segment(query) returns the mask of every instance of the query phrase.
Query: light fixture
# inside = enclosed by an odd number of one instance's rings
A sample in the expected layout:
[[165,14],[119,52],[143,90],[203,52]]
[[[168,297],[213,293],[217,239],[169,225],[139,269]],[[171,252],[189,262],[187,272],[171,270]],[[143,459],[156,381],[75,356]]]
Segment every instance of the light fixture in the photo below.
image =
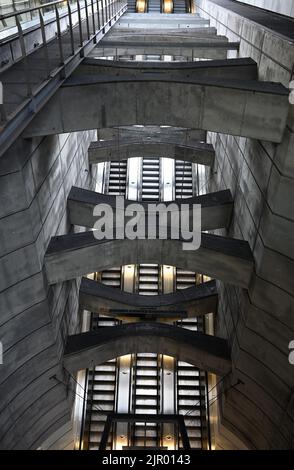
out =
[[163,13],[172,13],[173,11],[173,1],[171,0],[164,0],[163,3]]
[[146,11],[146,4],[145,0],[137,0],[136,3],[136,12],[139,13],[145,13]]

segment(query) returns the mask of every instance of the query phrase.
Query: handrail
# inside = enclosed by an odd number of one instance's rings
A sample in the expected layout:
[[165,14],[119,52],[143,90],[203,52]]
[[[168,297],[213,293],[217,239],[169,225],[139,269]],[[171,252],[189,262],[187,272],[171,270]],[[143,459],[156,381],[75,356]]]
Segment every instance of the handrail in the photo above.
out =
[[[14,17],[20,45],[20,54],[13,63],[23,61],[23,72],[25,77],[26,93],[23,97],[23,101],[16,104],[8,118],[4,103],[0,103],[0,120],[3,125],[0,129],[0,156],[6,151],[31,120],[33,116],[43,105],[64,80],[76,67],[96,44],[98,40],[125,11],[127,7],[126,0],[77,0],[73,4],[68,0],[57,0],[51,3],[47,3],[31,9],[26,9],[0,16],[0,21],[5,18]],[[39,50],[43,50],[45,69],[40,75],[38,83],[33,83],[28,57],[34,50],[28,51],[20,16],[23,13],[32,10],[39,11],[39,20],[42,42]],[[54,21],[56,25],[56,35],[48,34],[45,25],[45,18],[42,11],[47,6],[53,7]],[[53,40],[57,40],[58,54],[51,66],[49,60],[48,48]],[[58,6],[62,2],[67,8],[67,25],[61,25],[62,12],[58,10]],[[70,42],[70,51],[65,53],[63,40],[66,35]],[[78,16],[75,20],[71,17],[78,12]],[[77,35],[72,34],[77,27]]]
[[49,7],[51,7],[60,3],[70,3],[70,1],[68,0],[54,0],[56,1],[46,3],[38,6],[8,13],[4,15],[0,15],[0,21],[3,20],[14,17],[18,15],[21,15],[29,13],[33,11],[38,10]]
[[[104,28],[105,24],[112,20],[122,10],[118,7],[124,2],[120,0],[72,0],[55,0],[55,1],[34,7],[12,12],[5,15],[0,15],[0,21],[4,21],[9,18],[14,18],[17,32],[21,47],[21,57],[25,62],[27,57],[33,50],[28,53],[24,39],[25,31],[24,31],[20,16],[33,11],[38,11],[37,17],[39,21],[39,26],[41,30],[42,44],[46,49],[48,44],[55,36],[50,37],[50,39],[46,37],[44,8],[50,7],[55,17],[50,20],[56,24],[56,34],[59,45],[60,64],[64,64],[64,59],[63,54],[61,37],[65,30],[61,29],[61,19],[64,15],[58,10],[58,5],[64,4],[65,15],[68,19],[68,30],[69,30],[72,53],[73,56],[75,52],[73,33],[74,27],[78,24],[80,36],[80,42],[79,46],[83,47],[84,40],[82,30],[82,23],[85,22],[87,29],[86,40],[90,40],[92,35],[96,43],[95,33]],[[77,12],[78,14],[78,21],[73,24],[72,15]],[[49,65],[47,50],[44,51],[46,66]],[[31,93],[30,86],[28,86],[28,97]],[[85,10],[85,17],[82,16],[81,11]],[[95,16],[97,16],[97,27],[96,24]],[[89,22],[91,17],[91,29]],[[103,17],[101,22],[100,14]]]
[[[7,19],[30,13],[34,11],[39,11],[45,8],[54,7],[56,8],[58,4],[65,4],[63,9],[69,8],[76,3],[78,9],[79,0],[54,0],[56,1],[46,3],[38,6],[8,13],[4,15],[0,15],[0,21],[4,21]],[[93,4],[93,0],[84,0],[84,8],[91,7]],[[108,8],[116,2],[113,0],[108,3],[107,4],[105,0],[105,7]],[[103,6],[103,0],[95,0],[96,5],[100,2]],[[114,11],[112,7],[112,16],[114,16]],[[110,14],[110,8],[109,11]]]

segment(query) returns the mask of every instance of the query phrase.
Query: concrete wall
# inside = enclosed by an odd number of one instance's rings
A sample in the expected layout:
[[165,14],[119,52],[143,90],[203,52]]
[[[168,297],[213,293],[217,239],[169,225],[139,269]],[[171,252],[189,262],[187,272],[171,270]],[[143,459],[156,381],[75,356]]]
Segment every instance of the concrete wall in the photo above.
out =
[[236,0],[253,6],[254,6],[262,8],[288,16],[294,17],[294,0]]
[[[294,245],[294,217],[293,204],[294,186],[293,145],[294,140],[293,109],[281,146],[249,139],[210,133],[209,140],[214,145],[216,152],[215,168],[210,180],[209,191],[230,188],[235,199],[234,215],[228,235],[248,240],[253,251],[256,263],[256,272],[248,292],[229,285],[220,284],[220,302],[216,325],[216,335],[228,338],[231,344],[234,369],[233,385],[240,378],[244,383],[226,392],[222,399],[222,424],[245,442],[248,448],[275,449],[294,448],[294,368],[288,362],[289,341],[294,339]],[[219,34],[227,35],[231,41],[240,40],[240,57],[250,56],[258,62],[260,80],[280,81],[286,85],[290,82],[294,63],[294,45],[227,10],[217,6],[211,0],[195,0],[201,15],[211,19],[211,26],[216,26]],[[219,448],[226,447],[220,443]]]
[[60,437],[62,437],[62,426],[69,424],[73,394],[69,388],[50,377],[57,373],[59,379],[68,384],[68,379],[60,369],[60,360],[66,336],[77,331],[78,320],[78,286],[76,281],[59,284],[49,288],[43,270],[43,257],[51,236],[68,233],[71,229],[67,218],[66,199],[73,184],[94,189],[94,180],[88,170],[87,147],[96,134],[92,131],[28,140],[19,139],[0,160],[0,259],[2,276],[0,280],[0,337],[4,351],[3,363],[0,367],[0,447],[6,449],[21,449],[36,448],[50,435],[61,428]]

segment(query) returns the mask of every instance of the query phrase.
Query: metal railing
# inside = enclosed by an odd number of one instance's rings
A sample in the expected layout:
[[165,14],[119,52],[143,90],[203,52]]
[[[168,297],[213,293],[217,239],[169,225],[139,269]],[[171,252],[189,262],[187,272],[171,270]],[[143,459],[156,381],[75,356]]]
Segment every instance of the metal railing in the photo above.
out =
[[[6,72],[15,63],[21,63],[23,71],[21,75],[25,76],[26,92],[23,102],[17,105],[8,119],[5,109],[5,97],[4,104],[0,103],[0,119],[4,125],[0,126],[0,155],[8,147],[32,117],[32,112],[36,113],[61,84],[64,79],[75,69],[85,55],[91,51],[97,42],[109,28],[127,9],[127,0],[58,0],[31,8],[13,12],[0,16],[0,23],[7,20],[12,19],[16,26],[16,33],[11,41],[19,41],[20,52],[2,72]],[[40,43],[29,48],[28,31],[23,28],[24,23],[22,19],[29,13],[34,13],[36,22],[33,28],[38,29]],[[29,56],[37,50],[42,52],[45,66],[42,75],[38,75],[38,84],[29,66]],[[13,121],[18,122],[10,128],[13,130],[7,129],[7,124]],[[51,53],[51,44],[57,52],[57,57]],[[24,101],[27,105],[27,109],[23,109]],[[3,86],[5,96],[5,80]],[[47,12],[51,13],[49,18]],[[0,40],[0,50],[2,44]],[[7,48],[7,39],[5,43]]]
[[[43,46],[47,76],[50,77],[51,70],[49,64],[48,45],[56,36],[58,41],[60,67],[65,63],[65,57],[63,43],[63,35],[67,32],[69,33],[72,57],[78,50],[82,50],[85,41],[89,41],[93,37],[95,42],[97,31],[103,30],[104,26],[114,18],[114,20],[124,4],[121,0],[77,0],[72,3],[68,0],[58,0],[49,3],[0,16],[0,21],[5,21],[12,18],[15,22],[17,29],[21,52],[21,56],[17,60],[23,60],[24,64],[26,79],[28,96],[32,96],[30,74],[27,57],[32,51],[27,51],[24,31],[22,25],[21,17],[33,12],[37,12],[41,32],[42,42],[39,46]],[[54,18],[50,17],[50,23],[54,22],[56,25],[56,35],[48,39],[46,31],[46,24],[44,16],[44,10],[48,12],[48,8],[54,10]],[[74,35],[74,29],[78,24],[79,38],[78,44],[75,44]],[[83,23],[87,27],[83,28]]]
[[[28,10],[28,13],[23,13],[22,18],[23,21],[29,21],[34,20],[34,15],[35,17],[34,11],[29,11],[38,6],[42,6],[42,0],[9,0],[5,3],[1,0],[0,1],[0,16],[3,17],[8,16],[0,21],[0,31],[4,28],[9,28],[14,25],[13,18],[9,16],[10,14],[18,11],[22,12]],[[55,0],[46,0],[50,2]]]
[[[25,16],[25,20],[33,19],[39,14],[35,12],[42,10],[47,10],[47,13],[58,5],[66,8],[68,3],[73,4],[71,5],[82,3],[78,0],[56,0],[49,2],[45,3],[41,3],[32,7],[26,8],[19,10],[15,10],[11,12],[4,14],[0,14],[0,22],[4,23],[8,20],[17,17],[21,16]],[[86,8],[95,4],[97,8],[99,2],[103,5],[102,7],[109,15],[114,14],[114,3],[128,4],[125,2],[118,2],[107,0],[93,0],[88,0],[87,2]],[[98,10],[95,8],[96,12]]]

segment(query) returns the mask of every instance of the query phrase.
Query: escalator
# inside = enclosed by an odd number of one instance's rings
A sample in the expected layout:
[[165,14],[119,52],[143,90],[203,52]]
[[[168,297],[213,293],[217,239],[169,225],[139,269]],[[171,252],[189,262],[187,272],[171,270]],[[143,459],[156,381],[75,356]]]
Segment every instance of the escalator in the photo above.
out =
[[158,295],[160,288],[160,269],[159,265],[155,264],[140,264],[137,269],[138,275],[138,285],[137,292],[142,295]]
[[186,0],[173,0],[173,13],[176,14],[186,14],[187,12]]
[[[138,420],[127,428],[128,446],[162,448],[166,428],[160,423],[144,422],[143,415],[153,415],[164,412],[164,403],[167,399],[164,389],[164,377],[166,373],[165,356],[154,353],[131,354],[130,368],[129,401],[128,412],[138,414]],[[171,372],[174,385],[174,401],[171,405],[175,413],[184,415],[191,447],[197,449],[206,448],[207,427],[205,401],[205,374],[196,367],[173,359]],[[161,158],[143,158],[126,161],[112,162],[105,164],[105,173],[104,191],[113,195],[129,195],[126,189],[138,174],[137,191],[132,199],[157,202],[163,199],[164,174],[168,169]],[[89,370],[87,386],[88,395],[84,437],[85,448],[98,449],[107,414],[112,411],[117,412],[117,393],[119,381],[119,358]],[[150,296],[165,293],[166,280],[164,267],[157,264],[140,264],[132,268],[133,280],[129,281],[127,291]],[[198,175],[192,163],[171,160],[169,164],[173,166],[172,174],[174,174],[173,191],[177,198],[190,197],[198,193]],[[169,267],[172,271],[171,282],[168,287],[169,292],[188,288],[204,280],[202,276],[180,268]],[[107,285],[125,290],[126,270],[120,267],[115,267],[98,274],[97,279]],[[118,321],[109,317],[92,314],[92,329],[118,325]],[[176,322],[177,326],[196,331],[203,331],[202,318],[189,319]],[[115,427],[110,434],[107,449],[112,450],[117,437]],[[174,448],[182,448],[182,443],[179,436]],[[175,429],[168,434],[177,436]],[[197,182],[195,187],[195,177]]]
[[[139,414],[158,414],[160,410],[161,355],[150,353],[141,353],[133,356],[133,363],[132,412]],[[141,185],[138,199],[143,201],[147,200],[157,202],[160,197],[160,158],[143,158],[141,169]],[[160,266],[156,264],[141,264],[136,267],[137,273],[135,291],[142,295],[154,296],[160,294],[161,276]],[[131,438],[133,446],[148,447],[158,447],[160,439],[159,425],[156,423],[148,423],[137,421],[133,426],[131,430]]]
[[142,187],[140,200],[144,201],[149,200],[157,201],[159,200],[160,180],[160,158],[143,158],[142,165]]
[[113,162],[108,163],[108,178],[106,175],[106,193],[113,195],[125,195],[126,189],[127,167],[127,161],[120,161],[116,162],[112,161]]
[[[115,412],[117,383],[117,358],[88,370],[87,379],[87,396],[84,432],[84,448],[88,450],[98,450],[108,413]],[[104,192],[113,195],[125,195],[126,188],[127,168],[127,161],[105,163]],[[115,267],[96,274],[96,279],[106,285],[121,289],[121,267]],[[115,326],[121,323],[114,318],[97,314],[92,314],[90,330],[95,330],[99,328]],[[113,449],[113,436],[110,432],[107,450]]]
[[127,12],[130,13],[136,13],[137,11],[137,0],[128,0],[128,8]]
[[[113,359],[93,368],[88,370],[87,379],[87,392],[86,415],[83,444],[84,442],[84,450],[98,450],[107,417],[110,412],[114,412],[115,408],[116,388],[117,364],[117,359]],[[115,326],[120,323],[115,319],[97,315],[93,315],[91,329],[95,330],[99,328]],[[112,450],[112,436],[110,432],[107,450]]]
[[160,13],[162,8],[161,4],[161,0],[148,0],[148,13]]
[[145,12],[152,13],[166,13],[183,14],[187,13],[187,5],[186,0],[128,0],[128,13],[147,13]]
[[[177,361],[176,374],[177,400],[177,413],[185,416],[185,424],[192,449],[201,449],[205,448],[207,439],[207,426],[205,402],[205,390],[206,378],[205,373],[194,366],[182,361]],[[176,198],[185,199],[199,194],[201,181],[198,176],[201,165],[195,165],[195,169],[191,162],[186,162],[175,160],[175,188]],[[206,281],[209,279],[202,275],[186,270],[180,268],[176,268],[176,290],[186,289]],[[194,331],[204,332],[203,317],[185,319],[176,322],[177,326]],[[182,446],[181,439],[178,447]]]
[[189,198],[193,196],[193,182],[192,167],[192,163],[183,161],[175,160],[175,193],[176,199],[183,198]]
[[[185,423],[191,446],[194,449],[202,449],[204,446],[204,442],[207,432],[205,401],[205,374],[196,367],[183,361],[177,361],[176,374],[177,400],[177,413],[185,416]],[[179,290],[191,287],[204,281],[203,277],[192,272],[178,268],[176,268],[176,289]],[[194,331],[198,331],[203,332],[203,317],[185,319],[176,322],[177,326]],[[179,448],[183,444],[179,441]]]
[[[155,415],[159,413],[160,409],[160,366],[161,356],[153,353],[142,353],[133,355],[133,378],[132,401],[132,412],[142,416],[146,415]],[[132,425],[131,436],[132,445],[138,447],[159,447],[160,436],[159,431],[159,427],[157,423],[145,423],[143,419],[141,422],[138,415],[138,421]]]

